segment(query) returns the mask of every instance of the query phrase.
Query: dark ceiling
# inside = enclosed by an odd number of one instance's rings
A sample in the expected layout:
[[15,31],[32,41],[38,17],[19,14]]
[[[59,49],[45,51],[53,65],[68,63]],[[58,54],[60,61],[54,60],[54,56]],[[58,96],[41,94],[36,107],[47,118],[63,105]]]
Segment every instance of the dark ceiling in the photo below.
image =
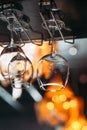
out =
[[[65,30],[62,30],[63,35],[66,36],[70,36],[74,35],[77,38],[83,38],[87,37],[87,16],[87,7],[86,9],[87,4],[86,0],[84,2],[77,0],[78,1],[72,0],[55,0],[56,8],[57,6],[58,10],[59,10],[58,15],[60,15],[60,19],[64,22],[66,26],[70,28],[73,31],[69,32]],[[42,20],[40,16],[40,13],[39,0],[15,0],[17,1],[11,0],[1,0],[0,2],[1,7],[3,2],[3,8],[5,3],[5,5],[7,4],[9,8],[9,2],[14,4],[13,8],[14,8],[18,11],[20,11],[30,19],[29,23],[33,29],[34,30],[33,32],[30,28],[28,31],[31,39],[37,39],[41,38],[40,32],[41,33],[43,34],[43,39],[47,39],[49,35],[48,36],[47,30],[43,29],[42,24]],[[7,23],[4,21],[0,20],[0,38],[1,42],[4,42],[10,39],[8,39],[9,34],[9,30],[5,28],[7,28]],[[58,30],[55,35],[55,37],[59,37],[60,36],[58,32]],[[43,10],[46,11],[45,7]],[[7,35],[8,33],[8,37]],[[2,8],[1,9],[2,11]],[[37,32],[34,32],[35,31]]]
[[[70,73],[70,82],[72,89],[77,96],[81,96],[86,98],[84,99],[87,99],[86,92],[87,88],[87,82],[84,84],[80,83],[79,80],[80,75],[83,74],[87,75],[87,1],[85,0],[84,1],[80,0],[55,0],[56,5],[59,10],[60,10],[62,19],[65,23],[67,27],[68,27],[73,31],[69,32],[65,31],[67,30],[62,30],[65,37],[74,36],[75,36],[76,40],[75,41],[75,46],[77,47],[78,51],[77,55],[75,56],[70,56],[68,53],[68,48],[73,45],[68,45],[66,44],[62,51],[61,42],[59,45],[59,53],[61,53],[66,57],[69,62],[71,70]],[[34,100],[29,94],[29,93],[24,90],[22,96],[18,101],[18,102],[22,104],[23,110],[22,114],[21,114],[20,106],[17,110],[14,108],[11,107],[13,106],[8,105],[8,102],[4,101],[3,95],[0,96],[0,121],[1,120],[3,125],[4,121],[8,127],[10,129],[6,129],[5,126],[1,125],[0,125],[2,129],[0,130],[13,130],[16,128],[15,127],[14,120],[18,119],[15,123],[24,123],[24,125],[26,128],[31,127],[30,129],[35,130],[35,126],[33,129],[33,125],[35,125],[37,128],[39,130],[40,128],[41,127],[36,125],[37,124],[29,123],[29,124],[30,125],[26,126],[26,121],[28,125],[28,120],[31,122],[30,119],[32,119],[32,121],[36,122],[35,114],[34,112],[33,105],[35,101]],[[33,31],[30,29],[28,30],[30,38],[33,39],[39,39],[41,38],[41,34],[43,34],[43,39],[46,40],[50,37],[49,36],[47,30],[44,30],[42,26],[42,20],[39,13],[40,9],[38,4],[39,2],[39,0],[0,0],[0,10],[3,3],[4,4],[8,4],[12,2],[15,6],[13,7],[19,11],[20,11],[30,19],[29,23],[33,29],[35,31]],[[4,43],[9,41],[10,33],[8,29],[7,28],[7,22],[2,20],[0,20],[0,44],[4,44]],[[55,37],[58,38],[61,36],[56,31]],[[6,91],[10,93],[11,93],[11,90],[9,88],[5,88]],[[21,127],[21,124],[19,128],[15,130],[21,130],[25,127]],[[12,125],[10,125],[10,120],[12,124],[13,122],[14,129],[12,127]],[[13,118],[14,115],[14,119],[12,123],[11,119]],[[4,90],[1,89],[0,91],[3,92],[4,94]],[[82,87],[80,88],[79,87],[79,83]],[[9,118],[8,124],[9,125],[7,125],[7,121]],[[45,129],[43,126],[43,130],[46,130],[46,126]],[[25,40],[27,41],[28,39],[26,38]],[[87,108],[85,104],[85,109]],[[87,112],[84,113],[87,115]],[[86,87],[83,88],[83,85],[84,86]],[[1,86],[0,86],[1,88],[3,87]],[[27,117],[26,119],[24,118]],[[19,120],[20,118],[20,122]]]

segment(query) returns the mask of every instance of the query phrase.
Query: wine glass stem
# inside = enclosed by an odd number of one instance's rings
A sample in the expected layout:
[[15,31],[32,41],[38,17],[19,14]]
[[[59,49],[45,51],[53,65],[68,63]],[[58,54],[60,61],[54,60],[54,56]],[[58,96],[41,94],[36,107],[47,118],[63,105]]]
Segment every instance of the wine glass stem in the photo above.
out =
[[54,50],[54,38],[52,38],[52,43],[51,48],[51,52],[53,55],[55,51]]
[[10,25],[10,29],[11,35],[11,40],[10,45],[13,45],[14,41],[13,36],[13,25]]
[[14,44],[13,33],[13,26],[14,18],[9,18],[9,22],[10,28],[11,38],[10,45],[12,46]]
[[54,43],[54,38],[55,28],[52,28],[51,33],[52,31],[52,40],[51,51],[53,57],[55,52]]
[[10,45],[13,45],[14,40],[13,39],[13,35],[11,35],[11,40]]

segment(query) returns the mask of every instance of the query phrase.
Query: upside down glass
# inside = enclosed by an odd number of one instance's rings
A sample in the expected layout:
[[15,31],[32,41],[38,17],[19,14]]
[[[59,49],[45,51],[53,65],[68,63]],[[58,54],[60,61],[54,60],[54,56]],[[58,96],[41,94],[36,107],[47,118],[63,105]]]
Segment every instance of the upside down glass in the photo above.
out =
[[18,89],[22,89],[25,88],[23,84],[28,83],[28,86],[31,82],[33,77],[33,66],[30,60],[26,57],[26,59],[19,54],[19,56],[17,56],[17,55],[13,57],[9,63],[8,68],[8,72],[11,83],[11,86]]
[[43,22],[42,24],[43,28],[47,30],[50,36],[52,41],[51,48],[51,53],[42,57],[38,62],[37,65],[37,80],[39,85],[41,89],[45,91],[49,91],[53,92],[58,91],[66,87],[68,81],[69,75],[69,66],[67,60],[61,55],[57,53],[58,52],[53,49],[55,49],[54,46],[55,36],[55,32],[57,29],[62,39],[64,40],[61,30],[61,29],[65,27],[65,25],[63,21],[57,20],[55,18],[52,12],[51,13],[52,19],[45,20],[45,18],[41,13],[41,15]]
[[[18,54],[22,55],[22,58],[23,56],[25,60],[25,54],[24,53],[20,47],[14,44],[13,45],[9,45],[3,49],[0,55],[0,64],[1,74],[2,74],[4,78],[9,78],[8,73],[8,67],[9,63],[14,56],[16,56],[17,58]],[[25,61],[24,59],[24,63]]]
[[37,80],[39,85],[41,89],[45,91],[49,91],[53,92],[58,91],[66,87],[68,81],[69,75],[69,66],[67,60],[62,56],[54,52],[55,53],[52,53],[42,57],[38,62],[37,67]]
[[29,82],[32,77],[33,73],[32,68],[32,64],[28,58],[26,56],[24,52],[21,47],[14,42],[14,19],[13,15],[8,17],[9,28],[11,35],[11,40],[9,44],[9,45],[6,46],[2,51],[0,55],[0,67],[2,76],[6,79],[10,79],[11,82],[11,86],[15,86],[16,84],[17,88],[21,88],[22,83],[24,83],[24,76],[27,70],[27,68],[29,69],[28,72],[30,72],[29,77],[28,75],[29,79],[29,81],[28,79]]

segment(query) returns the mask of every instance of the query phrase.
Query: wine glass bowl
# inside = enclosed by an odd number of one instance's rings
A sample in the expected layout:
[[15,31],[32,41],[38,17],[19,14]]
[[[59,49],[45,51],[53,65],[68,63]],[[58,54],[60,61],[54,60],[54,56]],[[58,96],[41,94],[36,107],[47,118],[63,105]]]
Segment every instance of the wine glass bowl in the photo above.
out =
[[51,91],[53,92],[58,91],[66,87],[67,81],[68,83],[69,72],[69,68],[67,60],[62,56],[56,53],[52,54],[49,54],[43,57],[38,61],[37,68],[37,80],[39,85],[42,90],[47,91]]
[[13,57],[9,63],[8,68],[8,73],[10,78],[13,78],[17,76],[18,77],[22,76],[25,72],[26,70],[26,57],[23,57],[19,52],[17,55]]
[[[24,82],[24,78],[26,71],[27,71],[29,75],[28,78],[28,82],[29,84],[33,76],[33,66],[31,62],[27,57],[22,49],[20,45],[15,43],[14,40],[14,30],[15,24],[14,26],[15,18],[13,12],[10,17],[9,15],[8,18],[8,24],[9,22],[8,26],[11,34],[11,37],[9,45],[4,48],[1,53],[0,58],[0,67],[2,76],[6,79],[9,79],[11,83],[11,86],[17,88],[22,88],[22,84],[26,82],[25,80]],[[19,40],[22,42],[22,39]]]
[[16,56],[17,59],[18,54],[19,54],[25,57],[25,55],[23,51],[18,45],[14,44],[11,45],[9,45],[5,47],[2,51],[0,55],[0,65],[1,73],[4,78],[9,78],[8,71],[8,67],[9,63],[14,56]]
[[27,57],[23,57],[23,56],[19,54],[15,56],[14,56],[9,63],[8,68],[8,72],[9,78],[11,82],[11,87],[18,88],[16,89],[21,89],[25,88],[23,84],[28,83],[28,86],[31,82],[33,77],[33,66],[31,62]]

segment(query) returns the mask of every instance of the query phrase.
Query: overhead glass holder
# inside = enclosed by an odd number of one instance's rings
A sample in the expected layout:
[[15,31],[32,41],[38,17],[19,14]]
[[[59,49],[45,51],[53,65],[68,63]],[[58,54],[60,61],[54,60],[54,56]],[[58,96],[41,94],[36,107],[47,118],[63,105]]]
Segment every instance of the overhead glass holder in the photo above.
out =
[[[41,35],[41,40],[43,40],[43,36],[42,33],[34,30],[32,28],[29,24],[30,23],[26,23],[28,24],[28,27],[26,28],[23,26],[22,21],[18,19],[14,13],[13,14],[16,21],[19,25],[19,27],[20,27],[18,31],[19,31],[20,34],[21,31],[24,32],[27,37],[29,41],[30,42],[37,45],[34,41],[33,43],[33,41],[30,37],[28,31],[27,33],[27,28],[32,30],[33,32],[38,33]],[[23,41],[20,36],[20,39],[23,43]],[[39,45],[42,45],[42,41],[41,44]]]
[[[38,31],[39,30],[34,30],[31,26],[29,22],[30,22],[30,18],[24,14],[20,12],[16,12],[18,11],[14,9],[16,8],[12,8],[14,7],[10,5],[12,4],[10,3],[9,2],[10,6],[11,7],[5,8],[4,8],[2,4],[2,10],[0,12],[0,18],[2,21],[6,21],[9,25],[9,21],[10,13],[14,19],[14,26],[13,30],[18,37],[19,35],[18,39],[20,40],[20,45],[21,43],[23,44],[19,46],[21,46],[25,45],[25,42],[28,42],[38,45],[42,45],[43,43],[43,33]],[[38,38],[42,40],[40,40],[39,41],[39,44],[38,43],[38,42],[37,42],[33,40],[32,39],[30,36],[28,30],[29,32],[29,28],[33,33],[35,33],[39,34],[40,38]],[[26,38],[24,40],[21,35],[23,33],[24,34]],[[10,30],[10,28],[8,25],[8,30]],[[19,44],[19,41],[16,41],[16,44],[18,42]],[[40,42],[41,41],[41,44]],[[3,45],[2,46],[3,48]]]
[[[67,31],[70,31],[71,33],[71,29],[66,27],[64,22],[61,20],[60,21],[60,16],[58,14],[58,9],[56,6],[54,10],[54,7],[51,5],[55,5],[54,0],[50,0],[49,2],[45,2],[42,0],[39,2],[40,10],[40,15],[43,22],[42,24],[43,26],[48,32],[51,38],[53,37],[52,33],[50,28],[51,28],[49,24],[51,23],[49,22],[53,22],[54,26],[56,29],[56,31],[57,29],[60,35],[62,40],[67,43],[74,44],[74,37],[72,34],[72,42],[71,42],[67,40],[66,41],[61,30],[63,29]],[[59,19],[55,18],[55,15],[57,12],[58,18]],[[43,9],[44,10],[43,8],[45,8],[45,12],[47,9],[47,13],[44,13]],[[46,7],[43,7],[44,6]]]

